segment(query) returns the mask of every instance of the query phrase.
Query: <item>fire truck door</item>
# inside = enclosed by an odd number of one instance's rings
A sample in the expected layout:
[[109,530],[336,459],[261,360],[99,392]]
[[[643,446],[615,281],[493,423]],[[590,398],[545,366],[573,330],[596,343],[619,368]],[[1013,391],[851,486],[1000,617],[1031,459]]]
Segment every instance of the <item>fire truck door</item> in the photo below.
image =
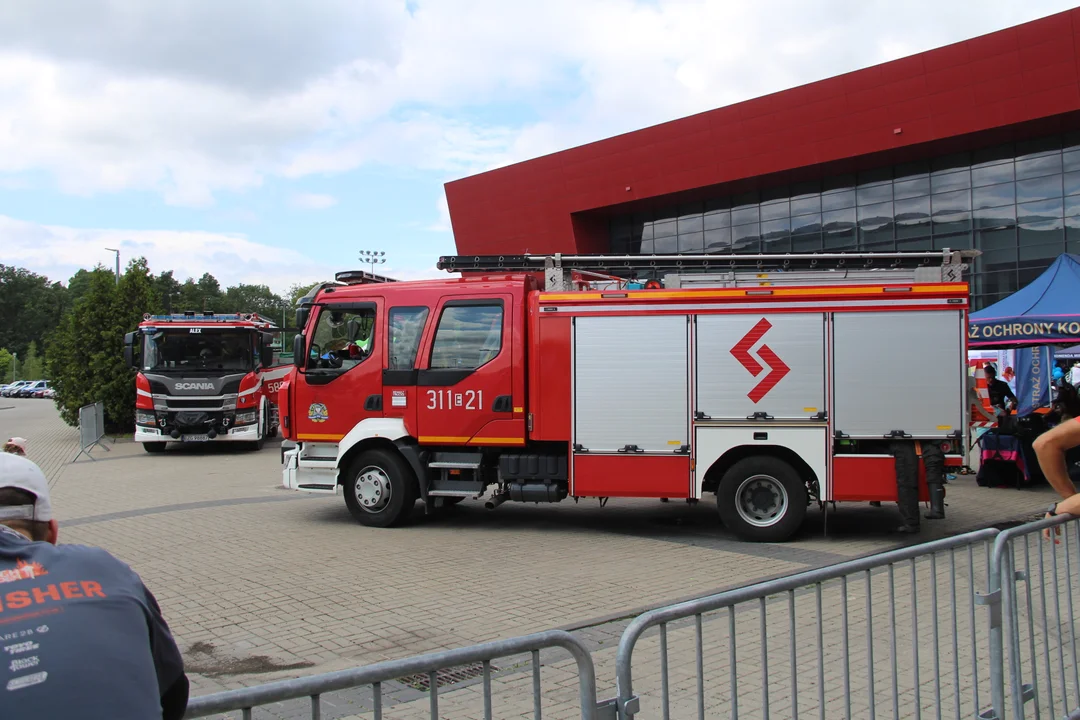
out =
[[448,445],[519,445],[524,443],[523,431],[513,419],[512,376],[513,350],[511,339],[512,298],[509,294],[444,299],[438,309],[438,319],[427,354],[417,374],[417,415],[418,437],[421,443]]
[[308,355],[303,371],[298,373],[292,384],[295,415],[292,419],[298,440],[316,442],[337,442],[362,419],[383,416],[381,403],[368,403],[370,396],[382,397],[383,350],[376,331],[378,310],[382,307],[382,297],[367,302],[331,304],[321,307],[307,345]]
[[387,313],[386,333],[387,351],[383,379],[383,410],[386,417],[402,418],[410,435],[416,436],[418,393],[417,382],[418,372],[417,367],[418,351],[431,310],[425,305],[390,307]]

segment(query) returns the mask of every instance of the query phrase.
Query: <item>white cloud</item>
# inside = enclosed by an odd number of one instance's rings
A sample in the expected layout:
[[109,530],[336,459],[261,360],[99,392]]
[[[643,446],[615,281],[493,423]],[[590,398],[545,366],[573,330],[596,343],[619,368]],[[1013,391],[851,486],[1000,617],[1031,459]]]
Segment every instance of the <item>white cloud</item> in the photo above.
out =
[[113,256],[102,248],[111,247],[120,249],[122,266],[137,256],[144,256],[155,273],[172,269],[176,278],[199,277],[209,269],[224,286],[240,283],[266,284],[280,293],[293,284],[332,279],[338,268],[312,261],[296,250],[271,247],[257,243],[242,235],[195,231],[91,229],[41,225],[0,215],[0,246],[3,250],[0,262],[26,267],[51,279],[65,281],[80,268],[91,268],[100,263],[112,268]]
[[256,189],[269,178],[345,172],[363,165],[433,170],[458,176],[771,92],[993,30],[1069,7],[1063,0],[961,2],[850,0],[739,2],[732,0],[552,0],[538,5],[497,0],[433,0],[407,4],[392,0],[327,0],[271,4],[250,0],[222,3],[211,0],[40,0],[0,5],[0,182],[14,182],[31,173],[47,172],[65,193],[90,194],[132,189],[153,191],[175,205],[208,206],[218,192]]
[[[240,283],[268,285],[274,291],[282,293],[295,283],[309,283],[332,280],[337,271],[360,268],[360,262],[353,260],[337,265],[314,261],[298,251],[261,244],[244,235],[194,231],[152,230],[86,229],[38,224],[0,215],[0,263],[16,265],[64,282],[80,268],[91,268],[98,264],[113,268],[113,254],[103,249],[108,247],[120,249],[122,267],[138,256],[146,257],[154,274],[173,269],[176,279],[197,278],[209,270],[224,287]],[[431,265],[422,264],[412,268],[390,264],[381,267],[380,274],[402,280],[445,278],[450,276]]]
[[337,204],[338,201],[336,197],[327,194],[307,193],[299,193],[291,196],[290,203],[294,208],[310,210],[320,210],[330,208]]

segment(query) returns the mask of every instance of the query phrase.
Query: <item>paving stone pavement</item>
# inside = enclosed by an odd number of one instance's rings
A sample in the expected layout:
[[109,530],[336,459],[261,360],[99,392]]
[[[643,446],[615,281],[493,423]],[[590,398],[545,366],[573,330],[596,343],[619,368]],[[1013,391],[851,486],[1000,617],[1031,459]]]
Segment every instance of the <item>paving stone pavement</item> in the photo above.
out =
[[[826,520],[814,509],[798,539],[786,544],[739,543],[719,527],[711,499],[695,505],[619,500],[600,510],[594,502],[531,506],[507,503],[492,513],[473,501],[393,531],[363,528],[352,521],[340,497],[310,496],[281,490],[277,447],[251,452],[226,446],[172,447],[163,455],[149,456],[135,443],[121,442],[74,463],[78,432],[61,424],[48,401],[0,401],[0,435],[22,434],[30,439],[30,454],[50,476],[63,541],[100,545],[133,565],[156,594],[186,656],[195,695],[560,627],[572,630],[595,650],[601,696],[614,694],[614,647],[629,616],[648,608],[895,547],[899,540],[888,532],[898,522],[895,507],[842,506]],[[1033,515],[1049,503],[1050,490],[979,489],[968,476],[949,484],[949,519],[927,524],[915,542]],[[739,662],[740,714],[760,713],[761,665],[753,659],[759,619],[740,610]],[[544,653],[545,717],[570,717],[575,713],[576,681],[571,662]],[[497,674],[498,716],[531,715],[531,677],[527,669]],[[683,675],[671,682],[679,692],[677,717],[696,711],[694,664],[683,652],[694,628],[673,627],[668,638]],[[443,690],[440,716],[480,717],[479,681]],[[427,699],[419,690],[393,687],[394,718],[427,715]],[[783,641],[791,634],[769,617],[769,652],[780,664],[770,668],[770,686],[784,688]],[[655,695],[657,648],[647,637],[640,652],[643,707]],[[705,651],[712,678],[725,678],[724,619],[704,622],[718,649]],[[342,694],[330,718],[364,711],[365,689]],[[835,693],[836,643],[828,645],[829,693]],[[710,709],[730,701],[721,683],[709,691]],[[816,686],[808,682],[798,690],[811,717]],[[799,598],[799,619],[816,628],[812,607]],[[875,654],[876,677],[887,678],[888,653]],[[839,606],[835,589],[823,598],[830,613]],[[859,610],[853,604],[849,621],[855,629]],[[798,667],[816,660],[803,652]],[[835,639],[835,615],[828,625]]]

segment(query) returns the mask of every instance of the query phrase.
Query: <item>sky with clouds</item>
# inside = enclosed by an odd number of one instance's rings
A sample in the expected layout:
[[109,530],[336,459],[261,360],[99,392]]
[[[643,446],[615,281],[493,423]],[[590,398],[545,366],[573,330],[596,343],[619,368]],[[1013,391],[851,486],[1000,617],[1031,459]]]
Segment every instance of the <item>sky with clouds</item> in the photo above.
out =
[[145,255],[154,270],[174,269],[180,278],[211,272],[225,284],[264,283],[277,290],[358,267],[358,250],[385,250],[383,273],[403,279],[433,275],[436,257],[455,251],[442,184],[456,178],[947,44],[1067,9],[1071,3],[1048,0],[883,1],[555,0],[529,4],[497,0],[78,0],[0,1],[0,261],[64,280],[79,268],[114,262],[106,247],[121,248],[122,260]]

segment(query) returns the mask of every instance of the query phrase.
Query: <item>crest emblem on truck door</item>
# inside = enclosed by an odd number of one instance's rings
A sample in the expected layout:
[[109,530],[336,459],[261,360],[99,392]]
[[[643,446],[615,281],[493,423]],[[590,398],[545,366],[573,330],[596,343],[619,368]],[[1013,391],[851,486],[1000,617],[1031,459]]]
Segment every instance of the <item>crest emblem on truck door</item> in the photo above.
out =
[[760,341],[772,326],[767,319],[763,318],[729,351],[753,377],[758,378],[765,369],[769,371],[746,395],[755,405],[762,399],[790,372],[790,368],[782,361],[768,345],[762,344],[757,350],[757,357],[751,354],[752,348]]
[[324,403],[314,403],[309,406],[308,416],[310,421],[317,423],[325,422],[329,418],[327,409]]

